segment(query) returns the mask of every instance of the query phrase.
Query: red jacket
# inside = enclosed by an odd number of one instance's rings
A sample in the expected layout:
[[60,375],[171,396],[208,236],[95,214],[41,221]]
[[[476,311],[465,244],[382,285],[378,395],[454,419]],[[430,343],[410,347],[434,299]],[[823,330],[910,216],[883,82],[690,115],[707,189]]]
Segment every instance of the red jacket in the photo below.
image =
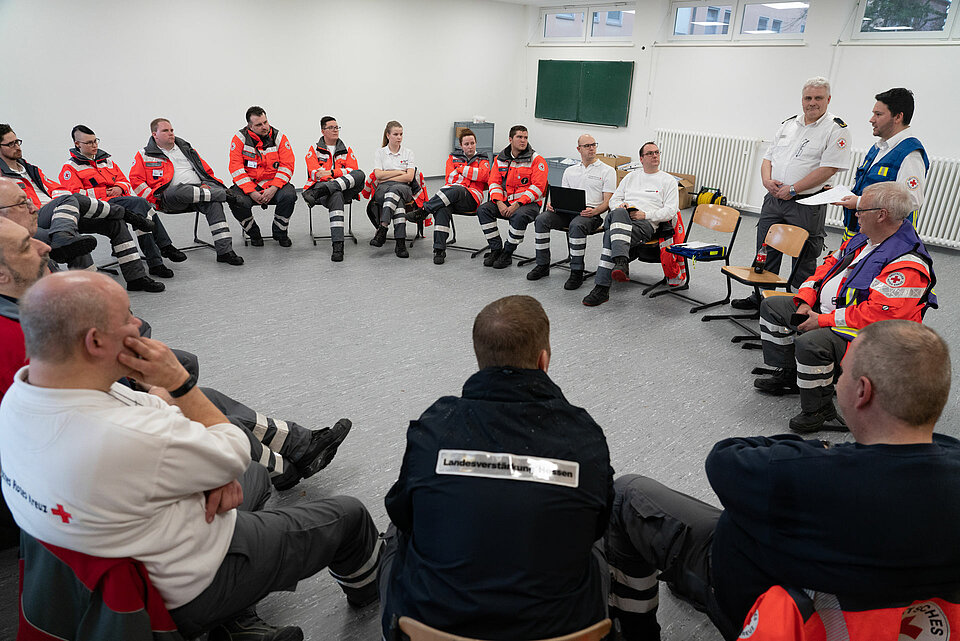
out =
[[533,203],[542,204],[547,185],[548,174],[546,161],[529,146],[518,158],[511,157],[511,149],[508,145],[495,159],[488,174],[490,201],[504,201],[510,204],[518,202],[522,205]]
[[106,195],[107,188],[115,186],[121,189],[122,195],[127,196],[132,195],[132,188],[127,178],[117,164],[110,159],[111,155],[99,149],[94,160],[90,160],[81,154],[77,148],[70,148],[70,161],[63,166],[59,176],[60,184],[72,193],[76,193],[101,200],[109,200]]
[[[417,172],[416,179],[409,184],[414,196],[414,202],[418,208],[422,208],[428,199],[424,176],[421,172]],[[365,181],[361,194],[364,198],[371,199],[376,189],[377,183],[376,174],[376,170],[370,172]]]
[[[2,399],[5,393],[13,383],[15,373],[28,362],[25,350],[24,336],[19,321],[0,314],[0,399]],[[4,303],[10,302],[4,299]]]
[[[172,181],[174,174],[174,167],[172,162],[151,137],[145,147],[137,152],[130,173],[130,182],[135,195],[146,199],[153,204],[157,204],[157,195]],[[189,143],[179,138],[175,138],[175,143],[190,161],[201,180],[208,181],[218,186],[224,187],[223,182],[216,178],[212,169],[199,155]]]
[[262,139],[248,128],[243,128],[233,137],[230,148],[229,169],[233,181],[246,195],[256,191],[258,186],[262,189],[272,186],[281,188],[291,181],[295,165],[295,156],[285,135],[274,128]]
[[462,152],[455,152],[450,154],[446,163],[445,177],[446,185],[461,185],[469,191],[478,205],[482,202],[483,196],[489,174],[490,166],[489,162],[485,157],[478,153],[468,160]]
[[19,164],[24,167],[30,180],[25,180],[22,175],[10,169],[6,162],[0,162],[0,175],[14,180],[27,195],[36,207],[41,207],[41,201],[37,193],[38,187],[51,199],[72,193],[59,184],[47,178],[39,168],[21,159]]
[[[342,141],[338,140],[333,154],[331,155],[322,137],[315,146],[309,149],[305,157],[307,168],[308,181],[302,189],[308,189],[318,182],[322,182],[341,177],[359,168],[358,163],[352,148],[346,147]],[[318,179],[315,174],[319,171],[332,171],[332,176]]]
[[751,641],[830,641],[842,638],[851,641],[896,641],[900,639],[940,639],[947,641],[960,629],[960,605],[944,599],[934,598],[914,602],[910,605],[864,610],[846,610],[838,600],[834,605],[839,606],[840,616],[826,623],[813,605],[813,600],[805,593],[798,593],[796,598],[781,586],[774,586],[760,596],[747,616],[739,639]]
[[[931,282],[930,267],[917,253],[906,253],[888,262],[873,279],[866,299],[843,306],[838,305],[836,311],[818,314],[819,327],[842,327],[860,329],[871,323],[883,320],[900,319],[922,322],[926,295]],[[846,247],[853,239],[843,243],[838,251],[828,256],[811,277],[801,285],[794,298],[797,304],[806,303],[816,310],[819,301],[824,279],[842,256]],[[854,255],[859,255],[867,246],[855,250]],[[837,291],[844,291],[843,280]]]

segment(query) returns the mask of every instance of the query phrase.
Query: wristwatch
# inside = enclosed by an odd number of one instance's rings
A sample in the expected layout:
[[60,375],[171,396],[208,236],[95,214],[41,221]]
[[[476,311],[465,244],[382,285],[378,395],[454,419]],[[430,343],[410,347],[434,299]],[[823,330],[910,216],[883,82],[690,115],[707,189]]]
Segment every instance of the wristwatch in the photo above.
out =
[[170,397],[179,398],[185,395],[193,389],[198,382],[196,376],[190,374],[187,380],[179,387],[173,390],[169,390]]
[[796,189],[795,191],[794,185],[791,185],[790,187],[789,194],[791,198],[795,197],[797,194]]

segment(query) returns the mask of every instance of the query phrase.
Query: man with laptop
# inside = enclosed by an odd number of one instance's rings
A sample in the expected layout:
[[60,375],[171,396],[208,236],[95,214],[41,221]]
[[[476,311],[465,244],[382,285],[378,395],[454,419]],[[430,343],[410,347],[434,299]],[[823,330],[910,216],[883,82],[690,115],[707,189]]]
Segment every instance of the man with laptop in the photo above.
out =
[[565,290],[575,290],[582,285],[584,277],[584,258],[587,236],[599,229],[602,223],[602,214],[608,210],[609,201],[616,187],[616,170],[597,158],[597,141],[587,133],[578,138],[577,149],[581,157],[581,162],[567,168],[563,174],[562,187],[550,187],[550,200],[545,211],[538,215],[535,221],[536,266],[527,276],[527,280],[537,280],[549,274],[550,266],[550,229],[567,229],[570,259],[570,275],[564,285]]

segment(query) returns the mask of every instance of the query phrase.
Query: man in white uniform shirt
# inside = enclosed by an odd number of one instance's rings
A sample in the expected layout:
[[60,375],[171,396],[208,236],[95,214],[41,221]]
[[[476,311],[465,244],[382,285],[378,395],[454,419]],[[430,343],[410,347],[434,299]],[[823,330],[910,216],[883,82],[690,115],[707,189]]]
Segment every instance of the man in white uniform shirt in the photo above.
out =
[[660,150],[653,141],[642,144],[639,153],[643,170],[635,170],[625,176],[608,202],[611,209],[604,222],[605,231],[599,264],[595,279],[595,287],[582,301],[585,306],[597,306],[609,300],[609,291],[613,280],[624,282],[629,280],[629,254],[631,248],[651,240],[660,224],[674,219],[679,212],[679,198],[676,178],[660,169]]
[[549,274],[550,266],[550,230],[568,228],[568,236],[570,260],[570,275],[563,287],[568,290],[574,290],[580,287],[583,281],[586,237],[601,226],[603,213],[609,210],[609,201],[616,187],[616,172],[612,167],[597,159],[597,141],[587,133],[578,138],[577,148],[582,161],[567,168],[563,175],[561,187],[584,190],[586,207],[579,215],[556,212],[549,203],[546,211],[538,215],[535,221],[536,243],[536,266],[527,276],[527,280],[537,280]]
[[[91,555],[112,558],[132,557],[143,563],[181,633],[191,639],[212,627],[211,639],[302,639],[300,628],[276,629],[258,619],[252,606],[272,590],[292,590],[298,581],[328,566],[352,603],[363,604],[376,599],[377,529],[363,505],[351,496],[312,500],[281,509],[261,510],[269,494],[269,477],[264,467],[251,463],[249,441],[202,393],[195,380],[163,343],[139,336],[140,321],[131,314],[129,299],[121,286],[101,274],[72,270],[41,278],[19,301],[20,320],[30,364],[18,371],[0,409],[0,449],[4,496],[20,528],[41,541]],[[150,389],[150,394],[136,392],[113,382],[127,375]]]
[[[783,121],[772,143],[764,155],[761,167],[762,182],[768,193],[765,195],[757,228],[757,251],[761,247],[772,224],[785,223],[801,227],[810,233],[799,259],[800,263],[792,283],[796,288],[815,271],[818,258],[824,248],[826,205],[801,205],[797,200],[821,191],[834,174],[845,169],[850,164],[850,137],[845,122],[826,110],[831,98],[829,81],[821,76],[806,80],[802,90],[802,112]],[[730,304],[737,309],[759,309],[760,297],[754,292],[750,297],[735,300]],[[766,270],[779,273],[782,256],[780,252],[767,248]]]
[[915,227],[918,213],[924,201],[925,178],[929,167],[929,160],[922,143],[908,131],[914,111],[914,100],[912,92],[905,88],[893,88],[875,96],[876,101],[869,121],[873,128],[873,135],[881,138],[867,153],[856,174],[853,190],[855,195],[844,198],[839,204],[845,207],[845,239],[852,237],[860,229],[856,212],[861,194],[866,187],[877,182],[896,181],[907,187],[913,206],[910,218]]
[[179,213],[196,210],[204,214],[210,227],[218,262],[239,266],[245,261],[233,251],[231,234],[222,204],[235,197],[235,193],[228,191],[225,185],[216,178],[211,168],[188,142],[176,136],[170,121],[164,118],[156,118],[150,124],[151,137],[144,148],[137,152],[129,177],[135,194],[146,199],[166,213]]

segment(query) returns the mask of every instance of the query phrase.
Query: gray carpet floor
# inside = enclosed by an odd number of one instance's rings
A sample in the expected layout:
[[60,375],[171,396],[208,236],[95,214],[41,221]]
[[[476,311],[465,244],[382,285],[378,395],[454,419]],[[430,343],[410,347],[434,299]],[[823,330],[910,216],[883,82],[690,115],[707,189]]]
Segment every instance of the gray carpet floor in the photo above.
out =
[[[382,499],[399,472],[406,426],[441,395],[459,395],[462,383],[476,368],[469,334],[474,316],[485,304],[507,294],[529,294],[541,301],[551,320],[552,363],[549,372],[572,403],[586,408],[605,430],[616,473],[641,472],[710,503],[717,503],[703,472],[703,460],[715,442],[728,436],[782,433],[799,409],[796,397],[771,398],[754,392],[750,370],[761,364],[760,353],[729,342],[739,329],[727,321],[704,322],[689,312],[691,304],[672,296],[647,299],[638,284],[614,284],[609,303],[590,309],[579,302],[592,288],[592,280],[573,293],[561,288],[568,273],[560,268],[536,283],[524,279],[529,267],[493,271],[466,253],[449,251],[446,265],[433,266],[430,227],[405,260],[394,257],[392,242],[380,249],[368,246],[374,230],[357,204],[353,223],[360,244],[347,243],[345,262],[331,263],[329,240],[314,246],[307,231],[307,207],[300,201],[291,223],[292,248],[284,249],[269,239],[263,248],[243,247],[236,222],[231,219],[237,250],[247,261],[241,268],[217,264],[212,250],[191,251],[187,262],[171,265],[176,274],[163,294],[131,293],[132,310],[153,325],[154,337],[200,355],[201,383],[229,394],[269,416],[294,420],[312,429],[331,425],[339,416],[352,418],[355,428],[328,469],[271,500],[274,505],[290,505],[301,498],[348,494],[363,500],[382,530],[388,525]],[[302,626],[308,639],[378,639],[377,607],[352,610],[330,577],[324,573],[301,582],[296,593],[271,594],[258,609],[272,623]],[[934,249],[942,308],[929,313],[926,321],[956,347],[960,331],[952,320],[960,263],[957,252]],[[720,639],[706,617],[662,590],[660,614],[664,640]],[[13,638],[16,626],[16,552],[0,555],[0,638]],[[722,297],[725,286],[716,263],[698,263],[692,270],[691,294],[706,301]],[[753,257],[756,217],[744,216],[731,263],[748,265]],[[192,235],[193,216],[165,216],[165,223],[177,244],[187,244]],[[957,380],[938,431],[959,437]],[[458,217],[459,244],[480,247],[483,239],[475,219]],[[634,278],[652,281],[661,277],[659,265],[631,263]],[[587,266],[596,266],[602,239],[595,235],[588,240]],[[566,256],[561,233],[553,232],[554,257]],[[518,253],[533,255],[533,226]],[[326,231],[326,212],[319,207],[315,214],[318,231]],[[257,212],[261,227],[268,229],[272,212]],[[840,235],[831,231],[827,248],[837,249]],[[107,261],[106,249],[97,248],[98,263]],[[734,283],[734,298],[749,291]],[[201,220],[201,238],[210,236]]]

